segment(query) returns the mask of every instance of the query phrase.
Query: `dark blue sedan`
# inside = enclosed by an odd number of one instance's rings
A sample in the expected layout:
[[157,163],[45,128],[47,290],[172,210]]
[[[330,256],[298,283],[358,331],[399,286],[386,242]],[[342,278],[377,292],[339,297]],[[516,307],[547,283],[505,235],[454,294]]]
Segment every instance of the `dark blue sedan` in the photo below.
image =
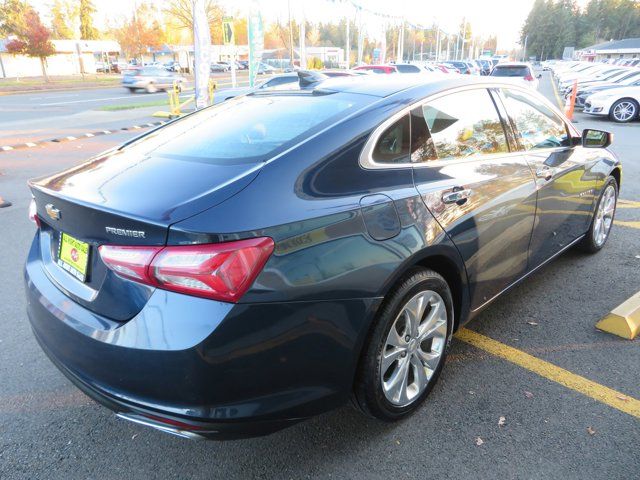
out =
[[595,130],[578,131],[555,107],[530,89],[474,77],[443,79],[404,75],[332,79],[297,90],[258,91],[186,116],[68,170],[29,183],[34,197],[29,214],[38,227],[27,261],[25,274],[30,324],[43,349],[64,374],[84,392],[125,419],[185,437],[234,438],[265,434],[342,405],[351,398],[364,413],[389,422],[409,415],[425,400],[442,370],[452,334],[498,296],[556,256],[574,246],[591,253],[602,249],[611,231],[621,179],[621,164],[608,149],[610,134]]

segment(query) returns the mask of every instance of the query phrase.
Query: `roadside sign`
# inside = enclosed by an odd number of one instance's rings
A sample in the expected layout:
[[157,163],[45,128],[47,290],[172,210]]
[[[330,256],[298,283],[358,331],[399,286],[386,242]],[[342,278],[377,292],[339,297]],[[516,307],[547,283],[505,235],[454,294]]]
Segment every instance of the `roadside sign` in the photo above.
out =
[[224,45],[235,45],[235,35],[233,21],[233,17],[223,17],[223,41]]

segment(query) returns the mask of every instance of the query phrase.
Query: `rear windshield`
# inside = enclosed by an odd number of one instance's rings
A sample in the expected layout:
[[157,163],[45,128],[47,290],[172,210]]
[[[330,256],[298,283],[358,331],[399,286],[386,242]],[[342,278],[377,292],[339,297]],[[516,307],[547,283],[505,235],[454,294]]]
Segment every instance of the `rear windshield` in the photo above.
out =
[[524,66],[496,66],[491,74],[492,76],[505,77],[524,77],[529,75],[529,71],[528,67]]
[[404,73],[419,73],[421,72],[420,68],[414,65],[396,65],[396,68],[399,72]]
[[365,101],[352,95],[336,94],[320,94],[308,92],[288,93],[284,94],[257,94],[240,97],[190,115],[159,130],[131,145],[128,149],[142,155],[188,160],[220,165],[244,163],[255,163],[265,161],[291,146],[343,117],[356,107],[356,103]]

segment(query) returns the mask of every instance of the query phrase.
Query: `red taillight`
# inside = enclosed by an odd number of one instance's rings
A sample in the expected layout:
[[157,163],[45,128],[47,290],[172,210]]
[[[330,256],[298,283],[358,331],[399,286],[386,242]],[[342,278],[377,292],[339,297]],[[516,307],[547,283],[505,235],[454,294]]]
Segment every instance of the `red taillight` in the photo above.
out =
[[99,247],[100,256],[107,267],[124,277],[143,283],[150,284],[154,284],[153,278],[149,274],[149,266],[154,257],[164,248],[162,247],[113,246],[111,245],[103,245]]
[[28,213],[29,219],[39,228],[41,227],[41,223],[37,213],[37,205],[34,198],[32,198],[29,206]]
[[149,247],[101,246],[99,249],[102,259],[107,266],[122,276],[139,282],[182,293],[225,301],[235,302],[246,292],[262,269],[274,249],[274,241],[270,238],[262,237],[224,243],[183,246]]
[[523,78],[528,81],[533,81],[534,79],[534,77],[530,74],[529,74]]

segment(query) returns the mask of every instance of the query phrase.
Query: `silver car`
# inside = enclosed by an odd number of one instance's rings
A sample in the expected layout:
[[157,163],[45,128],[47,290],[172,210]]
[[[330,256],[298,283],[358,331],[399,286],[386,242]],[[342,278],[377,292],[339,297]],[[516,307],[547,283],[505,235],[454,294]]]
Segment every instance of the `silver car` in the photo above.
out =
[[171,88],[176,81],[180,91],[185,78],[163,68],[153,67],[144,67],[137,70],[129,70],[124,72],[122,81],[122,85],[130,91],[134,92],[138,90],[144,90],[148,93],[154,93],[161,90],[167,90]]

